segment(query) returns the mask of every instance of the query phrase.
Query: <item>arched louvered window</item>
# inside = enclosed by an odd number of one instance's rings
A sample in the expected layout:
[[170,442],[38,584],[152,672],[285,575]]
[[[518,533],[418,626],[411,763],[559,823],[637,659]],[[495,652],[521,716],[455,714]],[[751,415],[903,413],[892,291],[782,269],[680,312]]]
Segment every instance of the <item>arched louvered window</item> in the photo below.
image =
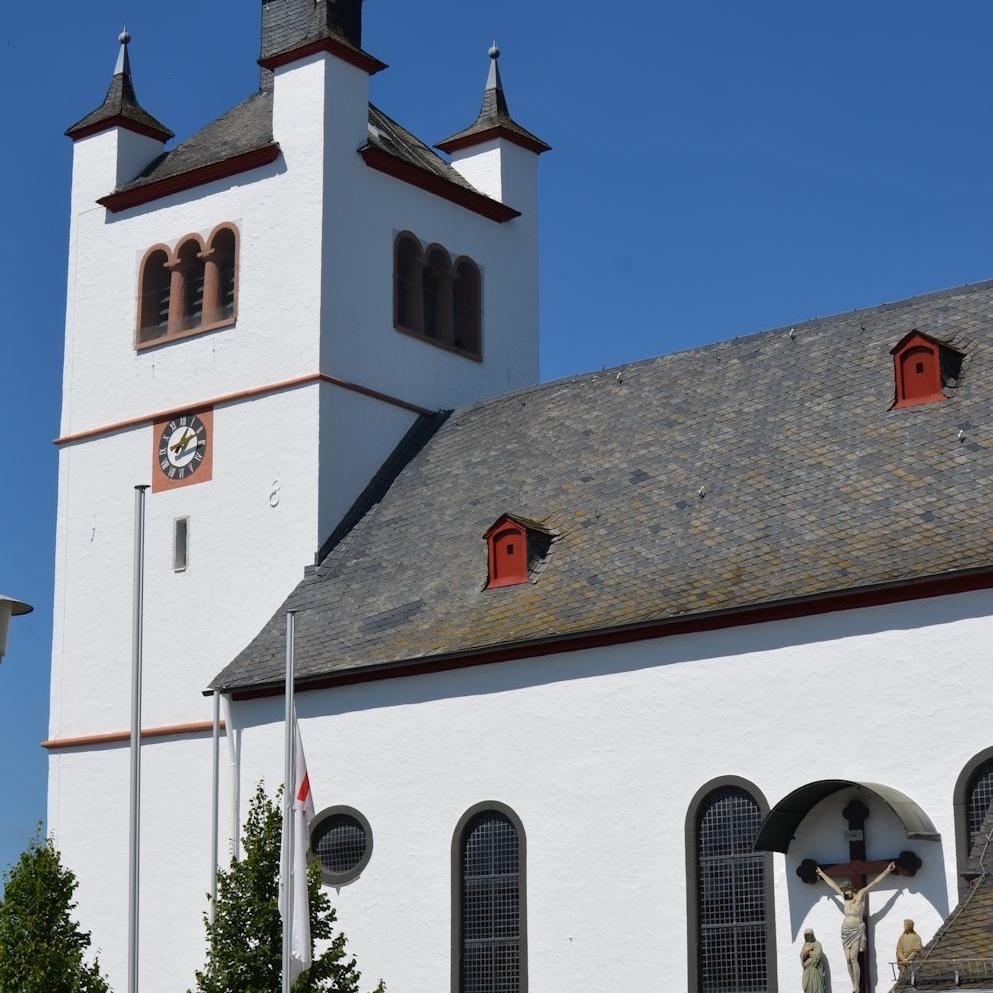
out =
[[[957,860],[960,872],[965,869],[976,838],[993,798],[993,745],[974,756],[962,771],[956,784],[953,800],[955,819]],[[960,877],[960,887],[965,893],[965,883]]]
[[480,271],[473,261],[464,257],[458,260],[455,267],[454,298],[454,343],[455,347],[476,357],[481,355],[481,329],[482,307],[481,278]]
[[418,239],[411,232],[403,232],[397,236],[395,243],[394,274],[394,323],[396,327],[416,333],[422,333],[424,329],[423,274],[424,265],[422,248]]
[[203,315],[204,269],[203,247],[197,240],[191,239],[182,244],[178,250],[176,259],[173,265],[173,276],[170,307],[169,332],[176,333],[195,328],[201,324]]
[[156,341],[167,333],[169,315],[171,274],[168,268],[169,258],[169,250],[162,245],[149,250],[142,262],[139,287],[139,310],[137,340],[139,344]]
[[776,989],[774,917],[770,854],[753,851],[753,845],[768,807],[757,788],[736,777],[727,777],[709,784],[695,796],[687,818],[688,915],[689,931],[689,988],[692,993],[771,993]]
[[225,226],[215,231],[205,253],[205,279],[204,283],[203,318],[205,324],[212,324],[233,319],[236,312],[237,236],[236,231],[231,227]]
[[473,807],[460,821],[453,842],[453,956],[452,993],[527,993],[526,951],[526,844],[523,825],[511,809],[502,804],[491,802]]
[[424,333],[429,337],[449,346],[453,342],[453,274],[450,259],[447,252],[439,246],[435,245],[427,249],[423,283],[424,309]]

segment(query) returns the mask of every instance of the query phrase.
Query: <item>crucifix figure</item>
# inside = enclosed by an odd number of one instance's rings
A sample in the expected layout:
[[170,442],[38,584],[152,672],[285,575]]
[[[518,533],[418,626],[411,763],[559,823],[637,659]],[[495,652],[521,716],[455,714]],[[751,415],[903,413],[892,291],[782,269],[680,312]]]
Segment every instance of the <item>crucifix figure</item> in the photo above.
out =
[[[842,925],[842,941],[853,993],[868,993],[869,977],[865,954],[867,949],[868,891],[893,873],[913,877],[922,864],[920,858],[912,851],[904,851],[894,859],[866,861],[865,822],[869,814],[868,808],[858,799],[853,799],[842,812],[848,823],[846,839],[849,843],[850,862],[841,864],[819,865],[815,860],[807,859],[796,869],[797,875],[806,883],[811,884],[822,878],[842,899],[844,906],[844,917]],[[867,882],[870,873],[879,873],[871,881]],[[845,881],[841,886],[836,879]]]

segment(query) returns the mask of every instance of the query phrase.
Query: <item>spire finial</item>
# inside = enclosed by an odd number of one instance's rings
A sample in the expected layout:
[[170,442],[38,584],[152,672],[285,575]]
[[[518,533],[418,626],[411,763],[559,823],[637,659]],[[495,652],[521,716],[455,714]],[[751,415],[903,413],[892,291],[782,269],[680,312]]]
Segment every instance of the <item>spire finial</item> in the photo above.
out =
[[131,36],[125,25],[122,31],[119,35],[120,50],[114,72],[114,76],[121,75],[130,76],[130,64],[127,46],[131,40]]
[[490,58],[494,60],[499,59],[501,53],[496,41],[495,39],[490,48],[488,53]]

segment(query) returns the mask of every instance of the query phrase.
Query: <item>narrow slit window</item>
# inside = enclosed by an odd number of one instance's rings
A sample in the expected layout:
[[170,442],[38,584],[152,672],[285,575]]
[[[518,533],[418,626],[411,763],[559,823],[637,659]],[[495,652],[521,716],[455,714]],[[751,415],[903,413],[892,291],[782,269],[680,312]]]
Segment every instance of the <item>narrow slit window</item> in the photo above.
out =
[[173,558],[173,571],[178,572],[185,572],[188,566],[189,544],[189,518],[180,518],[175,520],[174,525]]

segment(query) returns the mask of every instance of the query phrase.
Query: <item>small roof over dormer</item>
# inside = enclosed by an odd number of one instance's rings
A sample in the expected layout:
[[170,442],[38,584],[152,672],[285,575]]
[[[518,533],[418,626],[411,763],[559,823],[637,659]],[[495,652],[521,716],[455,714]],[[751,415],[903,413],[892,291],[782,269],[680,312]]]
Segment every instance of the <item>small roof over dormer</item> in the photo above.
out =
[[120,49],[112,80],[103,104],[67,129],[66,135],[76,141],[115,127],[121,127],[157,139],[163,143],[174,137],[174,133],[140,106],[133,84],[128,48],[131,37],[126,28],[119,35]]
[[498,63],[500,51],[495,42],[489,51],[491,63],[482,106],[476,121],[468,128],[437,144],[440,150],[450,153],[497,138],[503,138],[537,154],[550,151],[551,147],[535,135],[515,122],[510,115]]
[[554,532],[543,523],[515,514],[503,514],[484,532],[483,537],[487,539],[508,522],[512,522],[529,531],[552,538],[556,537]]

